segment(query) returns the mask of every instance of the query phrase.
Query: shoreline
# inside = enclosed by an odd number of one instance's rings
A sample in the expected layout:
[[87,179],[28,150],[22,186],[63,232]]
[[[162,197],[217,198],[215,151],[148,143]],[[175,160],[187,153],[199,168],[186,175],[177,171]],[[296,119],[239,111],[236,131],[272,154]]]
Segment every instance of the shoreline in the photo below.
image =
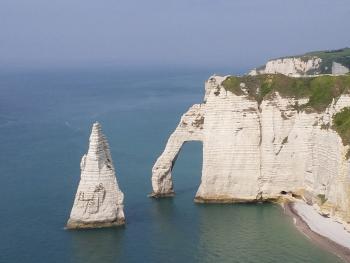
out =
[[[295,202],[288,202],[283,205],[284,210],[285,214],[292,217],[294,221],[294,224],[298,230],[306,236],[316,244],[322,248],[331,252],[340,258],[345,262],[350,263],[350,248],[342,245],[334,241],[328,236],[323,235],[311,229],[310,224],[313,222],[307,222],[297,210],[294,206],[295,206]],[[321,219],[324,216],[319,215]],[[312,208],[310,205],[310,212]],[[344,231],[349,234],[350,239],[350,233]]]

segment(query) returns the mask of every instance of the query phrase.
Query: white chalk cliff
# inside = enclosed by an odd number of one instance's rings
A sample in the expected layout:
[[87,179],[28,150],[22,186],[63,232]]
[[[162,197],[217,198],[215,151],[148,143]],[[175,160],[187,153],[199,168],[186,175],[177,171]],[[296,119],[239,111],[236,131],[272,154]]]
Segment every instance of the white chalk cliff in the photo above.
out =
[[335,75],[341,75],[346,74],[350,72],[350,69],[345,66],[342,65],[342,64],[335,62],[333,62],[332,65],[332,74]]
[[[336,99],[322,112],[315,112],[300,111],[295,106],[297,101],[299,106],[308,102],[308,98],[297,99],[290,97],[283,97],[277,92],[260,102],[250,99],[245,83],[240,83],[242,94],[238,95],[224,88],[222,84],[226,77],[214,76],[205,83],[205,95],[203,103],[193,105],[182,117],[177,127],[169,139],[164,151],[156,162],[152,170],[152,177],[153,197],[160,197],[173,195],[172,170],[182,145],[188,141],[201,141],[203,145],[203,161],[201,182],[195,197],[196,202],[246,202],[264,200],[278,200],[289,195],[301,198],[307,202],[314,204],[321,213],[331,216],[346,224],[350,222],[350,167],[346,155],[349,147],[343,145],[341,137],[332,128],[332,116],[345,107],[350,107],[350,96],[345,94]],[[316,65],[317,61],[309,65]]]
[[286,75],[291,76],[297,77],[307,75],[309,71],[314,71],[318,75],[320,70],[319,70],[321,63],[321,59],[317,57],[312,57],[306,60],[298,57],[293,58],[282,58],[268,61],[264,67],[260,69],[254,69],[248,74],[252,75],[263,74],[274,74],[278,73]]
[[81,177],[69,219],[67,223],[67,228],[94,228],[121,225],[125,224],[125,219],[123,209],[123,202],[124,196],[118,185],[108,143],[106,138],[102,132],[100,123],[94,123],[91,131],[88,153],[83,156],[81,162]]
[[253,76],[261,74],[277,74],[275,73],[283,74],[289,76],[296,77],[327,74],[340,75],[347,74],[350,70],[350,48],[343,48],[343,49],[323,51],[313,52],[308,53],[301,55],[289,57],[284,57],[268,61],[264,66],[251,70],[248,74]]

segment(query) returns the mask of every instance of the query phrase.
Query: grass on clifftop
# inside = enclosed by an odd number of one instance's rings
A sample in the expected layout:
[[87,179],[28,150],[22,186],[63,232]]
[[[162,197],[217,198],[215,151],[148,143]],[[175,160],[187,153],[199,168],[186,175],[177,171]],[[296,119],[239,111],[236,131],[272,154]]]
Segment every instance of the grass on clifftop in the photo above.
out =
[[225,89],[237,95],[246,95],[250,99],[256,100],[259,104],[272,96],[277,92],[283,97],[302,98],[309,98],[309,103],[302,105],[298,105],[298,110],[306,110],[306,109],[318,112],[324,111],[330,104],[334,98],[338,98],[342,93],[350,93],[350,75],[334,76],[322,76],[306,78],[294,78],[279,74],[262,74],[264,75],[250,76],[246,75],[241,77],[233,76],[228,77],[222,84]]
[[342,49],[323,51],[316,51],[307,53],[304,55],[301,56],[316,56],[322,59],[328,60],[329,59],[336,59],[346,57],[350,57],[350,48],[342,48]]
[[[350,145],[350,107],[348,107],[343,109],[339,112],[333,116],[333,129],[338,133],[342,140],[344,146],[345,145]],[[347,160],[350,156],[350,149],[347,154]]]

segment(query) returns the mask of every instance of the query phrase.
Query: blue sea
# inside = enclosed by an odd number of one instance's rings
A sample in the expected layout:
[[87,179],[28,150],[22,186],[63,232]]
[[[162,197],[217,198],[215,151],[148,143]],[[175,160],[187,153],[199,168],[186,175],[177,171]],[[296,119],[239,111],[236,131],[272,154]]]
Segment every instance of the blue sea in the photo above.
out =
[[[151,169],[156,159],[162,151],[169,135],[177,125],[180,117],[193,103],[201,103],[204,93],[204,82],[214,71],[209,69],[118,69],[107,67],[94,69],[90,68],[26,70],[22,69],[0,72],[0,262],[9,263],[31,262],[35,263],[74,262],[79,263],[108,262],[234,262],[244,263],[297,262],[333,263],[341,262],[337,257],[315,245],[295,228],[292,219],[286,216],[277,204],[195,204],[193,199],[200,182],[202,158],[202,145],[197,142],[186,144],[178,158],[173,174],[176,197],[157,200],[146,197],[151,191]],[[89,135],[93,121],[99,121],[109,141],[120,187],[125,195],[125,210],[127,225],[119,228],[75,231],[64,230],[72,206],[80,175],[80,159],[87,150]]]

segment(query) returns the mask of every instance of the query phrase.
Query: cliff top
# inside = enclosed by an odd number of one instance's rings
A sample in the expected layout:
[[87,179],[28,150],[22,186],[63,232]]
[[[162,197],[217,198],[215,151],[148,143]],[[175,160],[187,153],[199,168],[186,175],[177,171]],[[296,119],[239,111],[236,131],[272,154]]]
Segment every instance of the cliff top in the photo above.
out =
[[309,100],[306,104],[294,106],[299,110],[322,112],[331,104],[332,100],[337,98],[342,94],[350,94],[350,74],[342,75],[339,76],[327,75],[303,78],[295,78],[280,74],[262,74],[254,76],[249,75],[239,76],[229,76],[222,82],[222,86],[227,90],[237,95],[244,95],[251,99],[256,100],[259,104],[264,100],[269,98],[277,92],[283,97],[287,97],[299,99],[302,98],[309,98]]
[[[291,58],[314,57],[316,57],[315,56],[323,59],[332,58],[339,58],[343,57],[350,56],[350,48],[348,47],[347,47],[339,49],[331,50],[313,51],[302,54],[289,56],[285,56],[277,58],[276,59]],[[275,59],[271,59],[274,60],[276,60]]]

